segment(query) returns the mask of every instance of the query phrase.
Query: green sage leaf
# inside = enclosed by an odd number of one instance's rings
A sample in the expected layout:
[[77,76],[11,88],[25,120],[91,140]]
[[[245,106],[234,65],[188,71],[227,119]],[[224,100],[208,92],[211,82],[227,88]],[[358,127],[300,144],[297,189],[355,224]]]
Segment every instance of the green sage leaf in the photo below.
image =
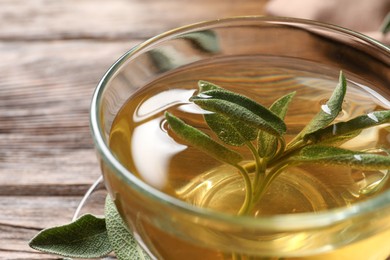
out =
[[321,110],[309,123],[302,131],[299,135],[300,137],[314,132],[329,125],[339,114],[342,109],[342,105],[346,92],[347,85],[345,76],[340,71],[339,79],[339,83],[333,92],[330,98],[325,105],[323,105]]
[[72,223],[61,226],[46,229],[37,234],[29,243],[29,247],[43,252],[57,254],[65,257],[80,258],[96,258],[104,256],[110,253],[112,250],[111,244],[109,242],[106,226],[105,219],[96,217],[90,214],[87,214],[82,216]]
[[243,122],[237,121],[233,121],[228,118],[216,113],[211,114],[205,114],[204,117],[206,122],[212,131],[213,130],[218,137],[220,139],[227,144],[235,146],[240,146],[244,144],[249,141],[256,139],[258,131],[257,128],[252,127],[248,125]]
[[361,151],[353,151],[337,147],[320,145],[310,145],[305,147],[297,154],[293,156],[289,159],[295,163],[310,163],[326,165],[338,165],[347,166],[351,168],[357,169],[368,170],[379,170],[390,169],[390,156],[360,152]]
[[[258,152],[261,158],[262,157],[271,157],[276,153],[278,145],[278,139],[274,136],[264,131],[260,131],[259,133],[258,140]],[[271,105],[270,110],[271,111],[281,119],[284,120],[285,117],[288,109],[288,107],[296,92],[292,92],[282,97],[277,100]]]
[[252,100],[246,97],[226,90],[213,89],[200,93],[199,95],[193,96],[190,100],[204,109],[213,112],[223,115],[233,121],[240,121],[274,135],[280,136],[286,132],[286,124],[276,115],[266,108]]
[[285,116],[286,116],[289,105],[296,93],[295,91],[294,91],[278,99],[271,105],[270,110],[271,111],[281,119],[284,120]]
[[167,112],[166,111],[165,116],[167,121],[172,131],[181,139],[187,142],[191,145],[220,161],[233,165],[235,165],[239,162],[243,160],[243,157],[238,153],[234,151],[229,149],[217,142],[201,131],[187,124],[182,120]]
[[[339,146],[348,141],[358,136],[361,132],[361,130],[356,130],[358,131],[349,132],[343,135],[339,134],[333,136],[329,136],[328,138],[324,136],[319,138],[320,139],[312,140],[312,144],[319,144],[326,145]],[[305,140],[307,141],[311,139],[305,136],[304,139]]]
[[[243,122],[235,120],[230,120],[229,118],[217,113],[213,113],[209,114],[205,114],[204,118],[211,130],[213,130],[220,140],[227,144],[235,146],[242,146],[246,141],[250,141],[256,139],[258,132],[257,128],[248,125]],[[217,90],[228,91],[210,82],[204,81],[199,81],[198,84],[199,89],[199,93],[206,92],[204,91],[219,89]]]
[[372,112],[366,115],[359,116],[345,122],[339,122],[309,134],[304,137],[304,139],[312,141],[314,143],[326,142],[328,143],[336,141],[340,139],[347,140],[354,137],[361,132],[361,130],[372,127],[387,123],[390,123],[390,110],[383,111],[378,111]]
[[140,248],[132,234],[130,233],[125,224],[121,218],[118,212],[114,203],[108,195],[106,198],[105,206],[106,226],[107,226],[108,238],[117,258],[120,260],[144,260],[151,258]]
[[208,53],[216,53],[220,51],[220,46],[217,35],[214,31],[210,30],[202,30],[204,31],[190,32],[185,34],[181,36],[182,38],[187,39],[200,50],[205,52]]

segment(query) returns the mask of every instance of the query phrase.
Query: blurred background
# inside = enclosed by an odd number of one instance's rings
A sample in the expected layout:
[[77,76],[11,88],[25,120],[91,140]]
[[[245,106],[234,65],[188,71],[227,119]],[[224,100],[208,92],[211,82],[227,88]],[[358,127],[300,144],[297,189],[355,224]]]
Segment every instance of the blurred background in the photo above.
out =
[[196,22],[240,15],[271,15],[292,16],[331,22],[371,35],[384,42],[389,42],[379,31],[380,25],[390,9],[390,0],[327,0],[200,0],[194,1],[180,0],[0,0],[0,230],[0,259],[58,259],[52,256],[43,255],[29,248],[26,243],[36,232],[44,228],[69,222],[82,196],[100,174],[89,130],[89,107],[93,90],[102,76],[112,63],[133,46],[155,35],[177,27]]

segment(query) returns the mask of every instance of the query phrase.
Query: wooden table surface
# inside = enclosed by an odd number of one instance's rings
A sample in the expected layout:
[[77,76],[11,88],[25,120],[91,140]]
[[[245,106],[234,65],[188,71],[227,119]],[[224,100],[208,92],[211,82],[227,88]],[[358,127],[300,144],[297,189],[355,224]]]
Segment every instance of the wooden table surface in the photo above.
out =
[[90,134],[88,116],[91,97],[95,87],[107,68],[128,49],[150,37],[176,27],[195,22],[229,16],[263,14],[266,0],[200,0],[194,1],[182,0],[0,0],[0,259],[61,259],[55,256],[40,253],[29,248],[27,242],[41,229],[69,222],[82,196],[90,186],[99,177],[100,172]]

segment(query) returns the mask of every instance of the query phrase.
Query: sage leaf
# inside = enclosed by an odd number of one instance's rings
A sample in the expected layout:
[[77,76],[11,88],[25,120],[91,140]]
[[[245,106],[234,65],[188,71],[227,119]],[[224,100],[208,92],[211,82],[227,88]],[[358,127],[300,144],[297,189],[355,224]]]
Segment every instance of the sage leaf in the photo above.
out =
[[[259,133],[258,140],[258,152],[261,158],[262,157],[271,157],[276,153],[278,145],[278,140],[275,136],[271,135],[264,131],[260,131]],[[271,105],[270,110],[271,111],[281,119],[284,120],[285,117],[290,103],[296,93],[297,92],[292,92],[282,97],[277,100]]]
[[337,147],[320,145],[310,145],[301,149],[299,153],[291,157],[289,160],[295,163],[309,163],[327,165],[338,165],[347,166],[351,168],[365,170],[381,170],[390,169],[390,156],[370,153],[366,153],[359,151],[353,151]]
[[217,89],[224,90],[224,89],[217,85],[216,84],[201,80],[199,81],[198,82],[199,93],[201,93],[209,90],[213,90]]
[[195,32],[190,32],[185,34],[181,36],[182,38],[187,39],[194,45],[198,48],[197,49],[207,53],[216,53],[220,51],[220,45],[218,39],[218,37],[214,31],[210,30],[205,30],[201,31]]
[[390,11],[386,16],[383,22],[382,23],[380,30],[384,35],[388,33],[390,30]]
[[361,132],[361,130],[356,130],[358,131],[354,131],[346,133],[342,135],[340,134],[325,136],[321,136],[321,133],[317,133],[317,136],[314,138],[310,135],[304,137],[305,142],[309,141],[310,140],[312,145],[313,144],[319,144],[326,145],[339,146],[348,141],[358,136]]
[[201,131],[187,124],[183,121],[166,111],[165,117],[172,131],[181,139],[187,142],[191,145],[211,156],[216,159],[229,164],[234,165],[243,160],[243,157],[238,153],[234,151],[229,149],[217,142]]
[[345,122],[339,122],[305,136],[304,139],[312,141],[313,143],[328,142],[326,143],[334,142],[334,140],[353,138],[354,137],[361,132],[361,130],[372,127],[387,123],[390,123],[390,110],[386,110],[382,111],[375,111],[368,114],[359,116]]
[[281,119],[284,120],[285,117],[287,113],[288,107],[294,96],[295,96],[296,92],[294,91],[278,99],[271,105],[270,110],[271,111]]
[[108,234],[108,238],[117,258],[120,260],[144,260],[151,258],[140,248],[132,234],[130,233],[125,224],[121,218],[114,203],[108,195],[105,202],[105,213],[107,230]]
[[[250,126],[243,122],[235,120],[231,120],[223,115],[215,113],[209,114],[204,114],[204,118],[211,130],[213,130],[220,140],[227,144],[235,146],[242,146],[246,141],[250,141],[256,139],[258,134],[257,128]],[[198,84],[199,89],[199,93],[206,92],[204,91],[219,89],[217,90],[228,91],[210,82],[204,81],[199,81]]]
[[190,101],[192,101],[203,109],[223,115],[231,120],[244,122],[249,125],[265,131],[271,134],[280,136],[286,132],[286,124],[276,115],[266,108],[252,100],[242,95],[225,90],[214,89],[212,90],[204,91],[198,95],[191,97]]
[[253,140],[257,138],[258,132],[257,128],[252,127],[248,125],[243,122],[230,120],[230,119],[214,112],[213,114],[205,114],[204,118],[210,129],[214,131],[218,138],[222,140],[224,143],[235,146],[240,146],[244,144],[248,141]]
[[82,216],[74,222],[61,226],[46,229],[40,232],[29,242],[29,246],[32,248],[43,252],[56,254],[64,257],[81,258],[96,258],[104,256],[110,253],[113,250],[109,241],[104,218],[99,218],[90,214],[87,214]]
[[339,79],[339,83],[333,92],[330,98],[325,105],[321,106],[323,107],[302,131],[299,135],[299,137],[312,133],[316,131],[329,125],[339,114],[342,109],[342,105],[346,92],[347,85],[345,75],[340,71]]

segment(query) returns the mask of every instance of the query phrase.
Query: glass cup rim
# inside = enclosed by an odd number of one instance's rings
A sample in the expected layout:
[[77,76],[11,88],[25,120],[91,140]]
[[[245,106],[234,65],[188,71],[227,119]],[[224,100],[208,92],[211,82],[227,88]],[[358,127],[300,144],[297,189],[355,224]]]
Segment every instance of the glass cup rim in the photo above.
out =
[[106,86],[126,61],[136,56],[143,51],[151,47],[155,44],[180,34],[223,24],[232,23],[249,22],[254,21],[258,22],[282,24],[292,24],[302,26],[314,26],[340,33],[348,35],[356,39],[372,45],[382,50],[390,55],[390,48],[378,41],[360,33],[335,25],[305,19],[285,17],[249,16],[239,16],[200,22],[188,25],[164,32],[145,41],[137,45],[130,49],[113,64],[102,77],[95,90],[92,97],[90,109],[90,128],[95,147],[101,158],[107,165],[135,188],[152,199],[186,213],[192,214],[198,217],[203,217],[207,219],[247,228],[256,228],[278,230],[295,230],[305,228],[314,228],[325,227],[347,219],[372,213],[383,208],[390,208],[390,191],[387,191],[377,196],[366,201],[360,202],[347,207],[340,207],[324,211],[316,212],[286,214],[256,217],[232,215],[194,206],[166,194],[145,183],[136,177],[119,162],[109,148],[107,144],[104,140],[104,133],[100,126],[100,109],[101,99]]

